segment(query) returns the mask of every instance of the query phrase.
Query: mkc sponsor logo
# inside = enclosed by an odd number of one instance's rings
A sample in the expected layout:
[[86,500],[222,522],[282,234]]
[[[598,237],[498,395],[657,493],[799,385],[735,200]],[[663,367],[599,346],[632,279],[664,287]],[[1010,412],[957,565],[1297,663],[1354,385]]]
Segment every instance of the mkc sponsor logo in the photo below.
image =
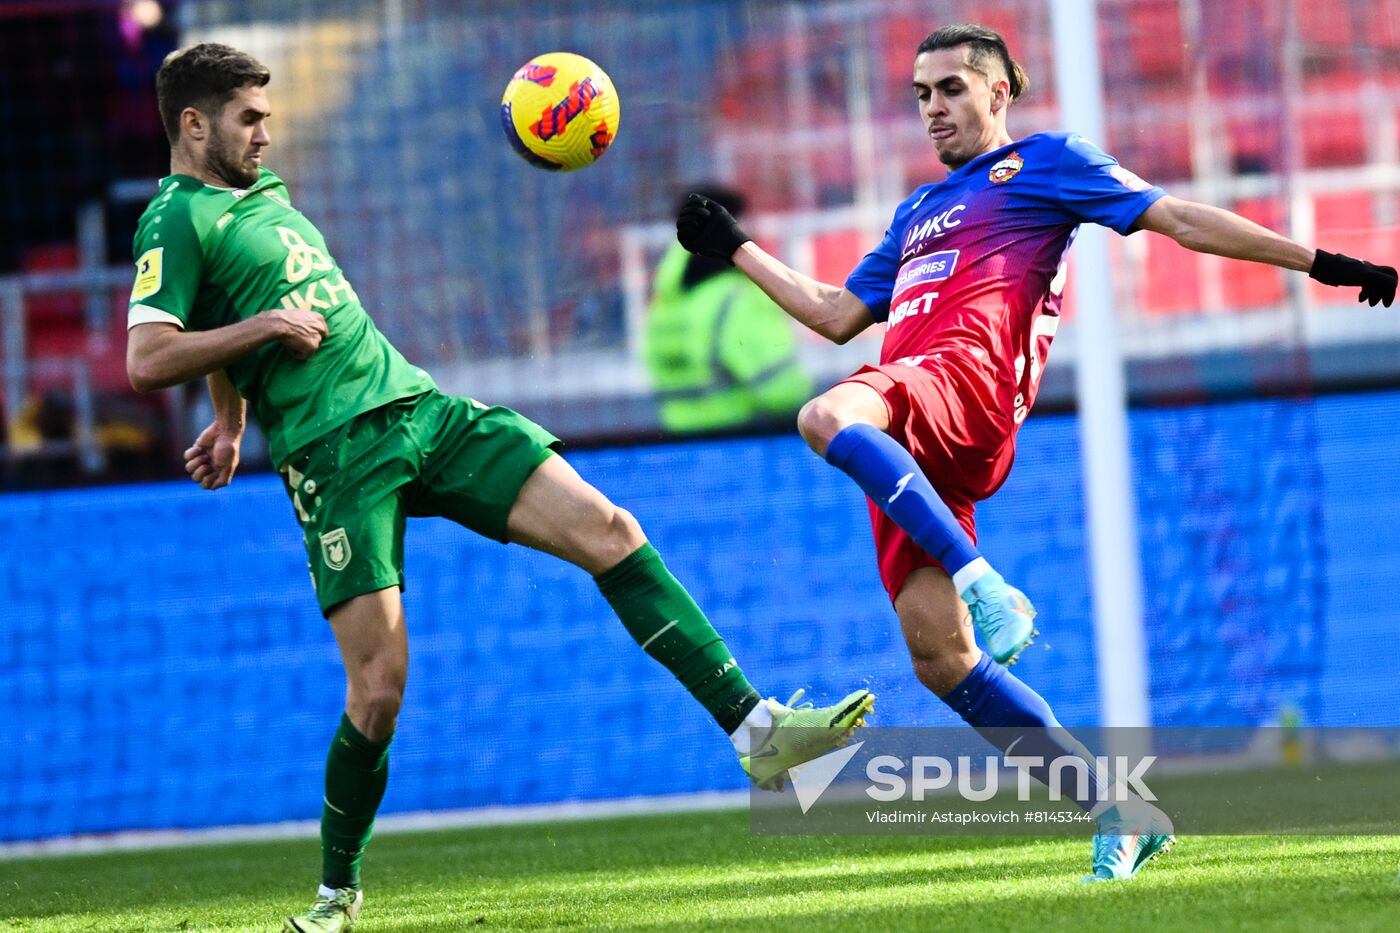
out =
[[[1017,802],[1030,802],[1032,783],[1043,783],[1048,789],[1050,800],[1072,799],[1123,802],[1136,797],[1150,802],[1158,799],[1144,782],[1147,770],[1157,761],[1157,757],[1100,756],[1091,760],[1070,754],[1048,759],[1034,755],[990,755],[980,758],[964,755],[951,759],[941,756],[900,756],[884,754],[871,757],[865,764],[862,795],[881,804],[904,800],[921,802],[932,793],[950,792],[967,801],[986,802],[1002,792],[1010,770]],[[832,752],[791,770],[790,777],[802,813],[807,814],[855,756],[864,741]]]
[[957,215],[966,210],[966,205],[959,204],[927,217],[921,222],[911,225],[906,234],[903,251],[906,256],[924,239],[942,236],[955,227],[960,225],[962,221]]

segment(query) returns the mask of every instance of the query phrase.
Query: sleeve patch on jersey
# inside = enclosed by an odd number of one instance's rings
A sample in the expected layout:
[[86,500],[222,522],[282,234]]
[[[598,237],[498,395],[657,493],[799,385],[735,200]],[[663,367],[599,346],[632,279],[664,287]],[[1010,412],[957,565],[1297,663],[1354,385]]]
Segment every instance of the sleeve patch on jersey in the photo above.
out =
[[1109,169],[1109,174],[1132,191],[1137,192],[1148,190],[1154,187],[1132,172],[1120,165],[1114,164]]
[[136,278],[131,297],[132,303],[156,294],[160,290],[162,282],[162,260],[164,247],[156,247],[143,254],[136,260]]

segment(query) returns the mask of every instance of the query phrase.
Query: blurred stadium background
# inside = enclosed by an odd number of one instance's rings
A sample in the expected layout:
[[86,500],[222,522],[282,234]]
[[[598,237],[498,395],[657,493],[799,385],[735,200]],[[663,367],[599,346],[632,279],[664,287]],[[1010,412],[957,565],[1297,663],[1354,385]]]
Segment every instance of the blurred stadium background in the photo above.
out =
[[[0,844],[124,830],[259,824],[316,817],[325,744],[343,699],[338,656],[314,605],[292,511],[254,441],[236,485],[213,496],[179,481],[179,455],[205,418],[201,386],[136,397],[125,383],[124,328],[133,223],[169,164],[151,82],[162,55],[181,44],[217,39],[250,50],[273,69],[270,163],[326,239],[382,330],[445,389],[517,407],[568,440],[580,471],[638,516],[763,690],[830,693],[868,677],[883,724],[949,724],[952,718],[914,681],[874,566],[863,504],[853,486],[787,434],[664,439],[638,346],[653,266],[673,236],[672,205],[685,184],[709,178],[743,189],[761,242],[819,278],[840,283],[910,188],[942,176],[913,110],[907,82],[916,43],[940,23],[973,19],[1000,29],[1032,77],[1032,92],[1011,111],[1013,136],[1060,128],[1050,0],[734,2],[311,0],[5,0],[0,18],[0,406],[5,430],[0,518],[0,742],[12,759],[0,775]],[[1127,380],[1150,718],[1154,725],[1259,725],[1296,711],[1308,724],[1400,725],[1400,672],[1392,649],[1400,613],[1385,595],[1398,565],[1400,309],[1366,308],[1301,276],[1199,256],[1146,233],[1111,243],[1114,305]],[[737,790],[743,785],[726,743],[612,620],[586,575],[428,520],[410,527],[408,561],[412,670],[385,813]],[[1137,173],[1177,194],[1228,207],[1307,243],[1389,264],[1400,258],[1400,0],[1098,0],[1098,40],[1104,70],[1105,148]],[[1044,635],[1018,668],[1071,726],[1109,720],[1096,652],[1074,376],[1078,359],[1073,257],[1068,311],[1009,486],[979,511],[984,547],[1041,608]],[[504,82],[531,55],[557,49],[580,51],[609,70],[624,104],[618,140],[598,165],[566,177],[532,170],[501,139],[497,108]],[[804,339],[801,360],[822,387],[878,354],[878,329],[842,348]]]

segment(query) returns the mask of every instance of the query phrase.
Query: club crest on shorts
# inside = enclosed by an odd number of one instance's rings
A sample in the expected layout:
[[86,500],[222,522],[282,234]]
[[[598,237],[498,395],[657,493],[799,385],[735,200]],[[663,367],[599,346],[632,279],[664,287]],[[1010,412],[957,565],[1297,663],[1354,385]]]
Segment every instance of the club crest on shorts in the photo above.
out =
[[995,183],[1003,183],[1014,177],[1024,167],[1024,160],[1014,151],[1005,158],[994,164],[989,171],[989,180]]
[[352,554],[346,531],[342,528],[338,528],[319,535],[323,561],[328,570],[339,571],[344,569],[350,561]]

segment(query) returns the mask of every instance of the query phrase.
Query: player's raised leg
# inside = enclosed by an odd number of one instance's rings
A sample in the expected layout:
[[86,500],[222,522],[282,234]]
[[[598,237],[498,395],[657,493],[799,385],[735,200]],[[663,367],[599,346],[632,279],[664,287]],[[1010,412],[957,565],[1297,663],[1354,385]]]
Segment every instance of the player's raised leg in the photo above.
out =
[[314,903],[306,914],[285,919],[284,930],[294,933],[338,933],[352,929],[363,898],[360,888],[360,865],[388,779],[388,750],[402,701],[407,672],[408,648],[400,590],[394,586],[352,598],[332,608],[328,615],[347,673],[346,709],[328,752],[321,829],[323,861],[322,882]]
[[860,382],[842,382],[806,404],[799,415],[799,430],[813,450],[853,478],[869,498],[947,571],[997,663],[1010,664],[1034,637],[1034,608],[1022,592],[1008,585],[983,557],[909,451],[887,432],[892,424],[885,400],[875,388]]
[[[1092,765],[1093,759],[1086,748],[1058,723],[1048,703],[1033,689],[984,655],[973,642],[969,615],[948,575],[934,567],[914,569],[898,592],[895,605],[917,678],[1001,752],[1041,758],[1045,764],[1030,772],[1044,783],[1054,759],[1076,755]],[[1108,806],[1109,789],[1102,787],[1092,766],[1084,794],[1075,796],[1075,803],[1096,819],[1100,833],[1093,838],[1093,878],[1129,878],[1146,862],[1167,849],[1172,841],[1170,823],[1161,811],[1137,799]]]
[[550,456],[537,467],[521,489],[507,520],[508,539],[565,559],[589,572],[629,633],[646,652],[670,670],[732,740],[746,770],[761,785],[779,784],[787,769],[841,744],[871,709],[874,695],[859,689],[831,707],[794,709],[773,699],[762,701],[717,631],[649,543],[636,520],[583,480],[562,457]]

